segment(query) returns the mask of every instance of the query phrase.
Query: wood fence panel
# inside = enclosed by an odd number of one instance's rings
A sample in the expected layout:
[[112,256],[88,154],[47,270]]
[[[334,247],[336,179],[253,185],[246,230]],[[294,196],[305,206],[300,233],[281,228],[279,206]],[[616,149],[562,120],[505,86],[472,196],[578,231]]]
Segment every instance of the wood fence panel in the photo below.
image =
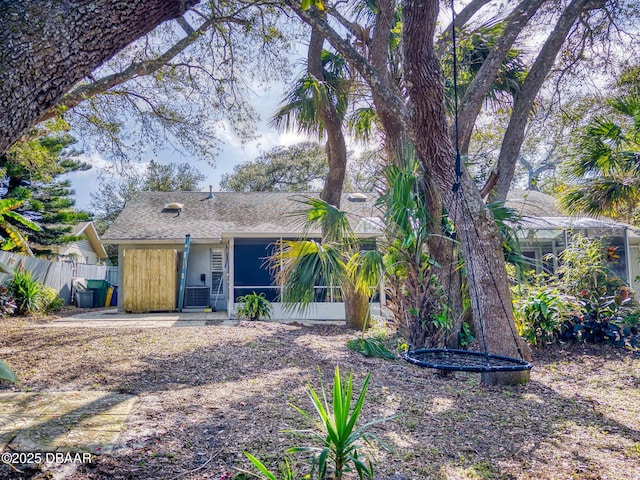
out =
[[123,306],[125,311],[139,313],[157,311],[171,311],[176,309],[177,279],[177,251],[173,249],[160,249],[144,250],[128,249],[123,252],[124,259]]

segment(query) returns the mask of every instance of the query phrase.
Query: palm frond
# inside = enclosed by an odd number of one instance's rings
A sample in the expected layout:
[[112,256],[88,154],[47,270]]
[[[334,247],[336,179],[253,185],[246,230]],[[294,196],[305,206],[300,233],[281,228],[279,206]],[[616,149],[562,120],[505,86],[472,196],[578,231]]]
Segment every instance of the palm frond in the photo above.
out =
[[269,259],[276,278],[276,283],[282,287],[280,298],[288,309],[304,311],[310,303],[315,302],[316,286],[339,286],[346,275],[346,266],[341,250],[332,244],[322,244],[313,240],[282,240],[276,243],[276,249]]

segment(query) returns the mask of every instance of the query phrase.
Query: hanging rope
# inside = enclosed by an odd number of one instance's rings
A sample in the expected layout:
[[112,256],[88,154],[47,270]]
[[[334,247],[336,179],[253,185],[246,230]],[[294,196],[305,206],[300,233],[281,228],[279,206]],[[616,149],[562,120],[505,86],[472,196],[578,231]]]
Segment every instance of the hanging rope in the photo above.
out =
[[455,170],[456,180],[454,184],[454,192],[459,188],[462,171],[460,149],[459,143],[458,102],[458,88],[457,55],[456,29],[455,24],[456,17],[454,5],[452,0],[452,5],[451,9],[452,13],[452,39],[453,55],[452,59],[453,63],[453,76],[454,98],[454,114],[455,136],[455,150],[456,154],[455,161]]
[[[448,371],[490,372],[530,370],[533,366],[525,360],[515,331],[512,324],[509,320],[509,314],[500,292],[498,285],[491,271],[489,260],[483,249],[482,254],[485,265],[489,272],[506,320],[509,326],[520,359],[488,353],[486,333],[483,317],[478,318],[483,352],[465,350],[439,349],[420,349],[407,351],[403,356],[406,361],[422,367]],[[480,235],[476,224],[471,214],[467,200],[464,196],[461,188],[462,166],[459,142],[458,105],[458,85],[456,28],[455,23],[456,18],[454,6],[452,1],[453,86],[454,90],[455,163],[455,178],[452,188],[453,196],[452,200],[453,208],[449,215],[457,219],[458,209],[462,206],[460,214],[462,218],[470,218],[476,238],[480,241]],[[477,288],[476,269],[480,267],[474,263],[473,255],[468,255],[466,259],[468,266],[469,290],[473,287]],[[449,281],[448,294],[451,299],[453,265],[455,257],[454,253],[456,232],[452,236],[452,250],[449,274]],[[475,293],[475,304],[477,313],[481,311],[480,296]]]

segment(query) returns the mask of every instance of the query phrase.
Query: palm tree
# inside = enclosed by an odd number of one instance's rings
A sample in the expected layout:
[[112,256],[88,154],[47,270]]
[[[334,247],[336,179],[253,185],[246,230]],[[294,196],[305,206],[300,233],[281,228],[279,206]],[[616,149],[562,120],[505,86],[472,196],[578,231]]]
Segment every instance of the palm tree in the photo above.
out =
[[435,221],[429,215],[425,197],[419,185],[418,163],[401,168],[389,164],[384,171],[387,189],[378,201],[384,212],[386,240],[384,244],[385,288],[393,324],[411,345],[417,347],[441,347],[445,345],[456,347],[462,316],[446,297],[435,273],[438,267],[441,279],[446,275],[449,283],[456,282],[454,269],[450,268],[454,261],[451,239],[442,234],[437,236],[433,235],[434,223],[442,231],[440,218]]
[[[345,305],[345,316],[347,328],[364,329],[370,319],[369,304],[371,296],[379,282],[382,265],[382,257],[379,252],[370,250],[361,251],[361,243],[350,224],[348,214],[323,200],[304,196],[300,201],[304,208],[295,213],[304,221],[303,238],[300,240],[281,240],[277,242],[275,252],[268,258],[275,275],[276,283],[282,287],[280,299],[288,308],[303,311],[310,303],[316,301],[317,286],[335,287],[339,286]],[[307,238],[311,230],[319,227],[323,231],[323,237],[321,242]]]
[[346,171],[347,159],[347,149],[343,129],[348,126],[353,130],[356,139],[367,139],[373,120],[371,108],[358,109],[347,119],[347,114],[351,103],[354,84],[348,64],[343,56],[323,49],[324,37],[317,31],[312,28],[307,60],[307,74],[296,81],[271,121],[272,125],[282,130],[292,130],[297,128],[298,132],[327,139],[326,147],[329,169],[320,198],[339,208]]
[[42,231],[39,226],[26,218],[15,210],[21,207],[26,201],[7,197],[6,199],[0,199],[0,229],[6,234],[2,239],[1,250],[15,250],[33,257],[33,254],[29,246],[27,239],[15,224],[21,225],[26,228],[35,231]]
[[585,129],[579,144],[577,156],[568,163],[566,172],[569,178],[574,184],[565,191],[561,199],[562,208],[570,213],[587,213],[595,216],[606,215],[630,220],[640,201],[640,97],[636,94],[629,94],[610,102],[612,113],[610,118],[600,117],[594,118]]

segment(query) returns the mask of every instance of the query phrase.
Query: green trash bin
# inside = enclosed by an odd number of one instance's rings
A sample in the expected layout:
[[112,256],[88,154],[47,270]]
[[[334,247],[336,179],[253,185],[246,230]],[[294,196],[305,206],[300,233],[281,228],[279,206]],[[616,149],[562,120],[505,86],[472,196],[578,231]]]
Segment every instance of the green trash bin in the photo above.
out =
[[105,306],[108,289],[110,285],[106,280],[95,280],[87,279],[87,289],[94,291],[93,298],[93,308]]

